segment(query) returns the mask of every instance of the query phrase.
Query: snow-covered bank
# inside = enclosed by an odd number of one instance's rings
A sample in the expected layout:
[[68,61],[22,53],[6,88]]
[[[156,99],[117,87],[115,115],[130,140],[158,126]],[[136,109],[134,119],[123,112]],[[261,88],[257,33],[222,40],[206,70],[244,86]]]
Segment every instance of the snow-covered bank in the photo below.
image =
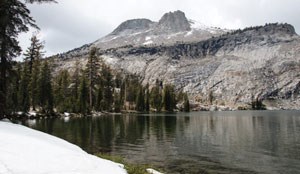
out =
[[1,121],[0,122],[0,174],[74,174],[127,174],[122,164],[118,164],[113,162],[96,157],[85,152],[77,146],[55,137],[23,126]]

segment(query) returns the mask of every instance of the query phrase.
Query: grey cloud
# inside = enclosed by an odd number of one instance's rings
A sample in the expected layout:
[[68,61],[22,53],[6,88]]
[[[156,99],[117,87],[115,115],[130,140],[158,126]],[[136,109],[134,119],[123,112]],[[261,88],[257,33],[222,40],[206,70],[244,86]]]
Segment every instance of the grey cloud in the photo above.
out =
[[[187,17],[209,25],[213,25],[224,28],[235,29],[250,26],[261,25],[272,22],[286,22],[295,26],[297,33],[300,33],[300,19],[299,21],[300,11],[298,8],[300,5],[300,1],[296,0],[227,0],[184,0],[112,0],[106,1],[94,0],[58,0],[58,4],[29,5],[29,7],[41,30],[43,38],[46,42],[46,51],[50,54],[54,54],[66,51],[94,41],[102,37],[110,32],[122,22],[128,19],[137,18],[147,18],[156,21],[166,12],[177,10],[181,10],[185,12]],[[23,35],[20,40],[22,46],[28,44],[28,38]]]

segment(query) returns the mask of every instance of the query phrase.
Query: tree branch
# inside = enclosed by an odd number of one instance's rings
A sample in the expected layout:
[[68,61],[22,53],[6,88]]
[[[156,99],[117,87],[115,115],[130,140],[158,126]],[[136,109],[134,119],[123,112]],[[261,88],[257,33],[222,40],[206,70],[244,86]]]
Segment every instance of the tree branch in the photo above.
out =
[[57,3],[57,1],[53,0],[25,0],[26,3],[49,3],[50,2]]

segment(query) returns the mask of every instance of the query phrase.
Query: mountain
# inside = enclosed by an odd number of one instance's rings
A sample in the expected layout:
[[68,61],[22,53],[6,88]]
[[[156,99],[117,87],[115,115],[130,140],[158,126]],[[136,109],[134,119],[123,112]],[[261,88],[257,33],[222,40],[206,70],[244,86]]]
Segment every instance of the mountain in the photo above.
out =
[[137,19],[126,21],[119,26],[110,34],[94,42],[61,55],[55,59],[56,71],[63,68],[68,68],[71,72],[76,60],[80,59],[83,66],[85,64],[88,51],[91,47],[97,47],[104,60],[115,70],[140,75],[144,83],[154,84],[157,79],[167,83],[173,83],[177,90],[183,90],[189,93],[192,104],[202,109],[247,109],[253,106],[258,107],[263,104],[269,109],[300,109],[300,98],[299,94],[300,86],[300,38],[296,33],[294,27],[289,24],[267,24],[263,26],[252,27],[234,31],[208,27],[201,24],[195,27],[196,22],[187,19],[182,11],[176,11],[165,14],[158,22],[153,22],[147,19]]
[[154,22],[150,20],[146,19],[134,19],[126,21],[119,25],[113,32],[106,36],[100,39],[93,43],[94,46],[105,49],[109,48],[113,48],[128,45],[138,46],[141,45],[152,45],[169,44],[173,44],[179,41],[184,42],[189,42],[202,40],[207,39],[213,36],[223,34],[228,31],[217,28],[212,27],[208,27],[195,21],[188,20],[183,12],[179,11],[165,13],[162,18],[158,22]]

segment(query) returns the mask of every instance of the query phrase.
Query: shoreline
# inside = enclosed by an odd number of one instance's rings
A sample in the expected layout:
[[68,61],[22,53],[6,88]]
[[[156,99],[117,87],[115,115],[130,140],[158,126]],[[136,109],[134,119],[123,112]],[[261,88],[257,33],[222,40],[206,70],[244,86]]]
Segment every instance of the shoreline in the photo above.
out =
[[[26,113],[22,112],[16,112],[9,115],[5,115],[2,119],[17,120],[27,120],[50,118],[71,118],[92,117],[97,117],[105,115],[112,115],[133,114],[145,114],[158,113],[156,114],[163,113],[189,113],[187,112],[180,111],[168,112],[164,111],[158,112],[151,112],[127,111],[123,111],[118,113],[108,112],[93,112],[90,114],[85,115],[78,113],[66,113],[68,112],[62,113],[57,113],[55,112],[51,114],[46,114],[35,112],[30,112]],[[214,106],[210,107],[202,107],[195,109],[191,109],[190,113],[191,112],[225,112],[246,111],[299,111],[299,109],[281,109],[277,108],[273,109],[267,108],[269,109],[247,109],[243,108],[237,109],[230,109],[227,107]]]

